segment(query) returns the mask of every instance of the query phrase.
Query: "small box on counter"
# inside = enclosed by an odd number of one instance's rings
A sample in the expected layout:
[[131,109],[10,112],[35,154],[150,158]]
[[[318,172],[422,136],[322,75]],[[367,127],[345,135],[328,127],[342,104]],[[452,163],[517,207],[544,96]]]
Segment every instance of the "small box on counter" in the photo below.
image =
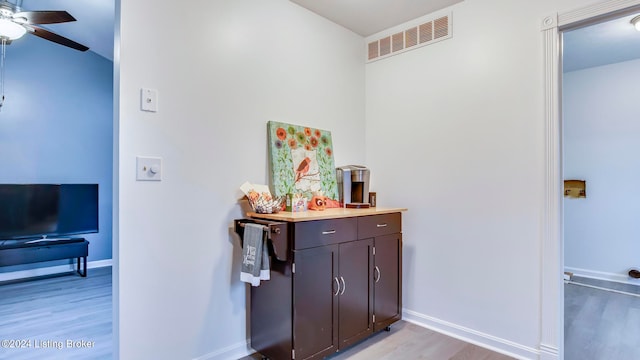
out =
[[307,210],[307,199],[301,194],[286,194],[286,211],[293,212],[302,212]]

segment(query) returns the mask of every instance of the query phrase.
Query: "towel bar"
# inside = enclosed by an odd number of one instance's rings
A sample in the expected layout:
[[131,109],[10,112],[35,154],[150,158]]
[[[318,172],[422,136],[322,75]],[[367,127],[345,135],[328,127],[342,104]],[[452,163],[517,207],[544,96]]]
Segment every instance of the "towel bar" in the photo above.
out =
[[265,231],[267,235],[267,239],[269,240],[270,247],[277,260],[283,261],[287,261],[287,256],[289,249],[287,230],[287,224],[282,222],[278,222],[255,219],[238,219],[234,221],[235,232],[240,236],[241,246],[244,233],[245,223],[254,223],[262,225],[263,231]]
[[[268,225],[262,225],[263,231],[266,231],[270,233],[267,235],[270,240],[271,237],[271,233],[280,234],[280,229],[277,227],[272,227]],[[245,227],[245,224],[247,223],[239,223],[240,228],[241,227]]]

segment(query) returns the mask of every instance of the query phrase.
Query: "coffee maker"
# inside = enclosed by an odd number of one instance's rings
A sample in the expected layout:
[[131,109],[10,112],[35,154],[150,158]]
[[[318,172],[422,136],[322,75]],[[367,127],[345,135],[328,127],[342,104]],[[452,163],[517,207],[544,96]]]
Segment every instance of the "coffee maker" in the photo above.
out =
[[364,166],[358,165],[348,165],[346,166],[338,167],[336,170],[339,196],[339,200],[343,205],[343,207],[352,208],[365,208],[369,207],[369,191],[370,173],[369,169]]

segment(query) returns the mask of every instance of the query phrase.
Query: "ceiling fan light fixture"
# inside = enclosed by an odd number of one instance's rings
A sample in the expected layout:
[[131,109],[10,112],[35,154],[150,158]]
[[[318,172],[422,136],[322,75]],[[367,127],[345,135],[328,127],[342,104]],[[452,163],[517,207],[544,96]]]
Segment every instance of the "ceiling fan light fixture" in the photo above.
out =
[[19,38],[26,34],[26,28],[10,20],[0,18],[0,38],[6,38],[10,40],[14,40]]
[[634,26],[637,31],[640,31],[640,15],[638,15],[631,19],[630,23]]

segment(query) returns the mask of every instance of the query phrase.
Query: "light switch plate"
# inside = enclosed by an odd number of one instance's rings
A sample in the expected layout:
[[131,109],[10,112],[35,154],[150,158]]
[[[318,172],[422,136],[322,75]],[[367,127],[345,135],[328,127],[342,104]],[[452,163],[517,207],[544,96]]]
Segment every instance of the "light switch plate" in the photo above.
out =
[[162,181],[162,158],[156,157],[136,156],[136,181]]
[[141,91],[141,108],[143,111],[156,112],[158,111],[158,92],[156,89],[142,88]]

